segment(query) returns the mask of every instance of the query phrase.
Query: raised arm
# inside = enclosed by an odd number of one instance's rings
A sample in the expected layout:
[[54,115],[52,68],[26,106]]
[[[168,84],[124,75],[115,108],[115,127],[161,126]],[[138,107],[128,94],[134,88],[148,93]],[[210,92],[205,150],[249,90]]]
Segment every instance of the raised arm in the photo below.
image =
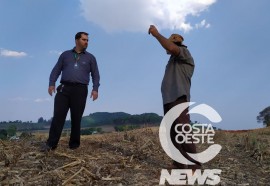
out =
[[157,28],[153,25],[150,25],[150,27],[148,33],[153,35],[158,41],[165,50],[170,54],[175,55],[173,56],[178,56],[180,52],[180,50],[178,46],[172,42],[170,41],[158,32]]

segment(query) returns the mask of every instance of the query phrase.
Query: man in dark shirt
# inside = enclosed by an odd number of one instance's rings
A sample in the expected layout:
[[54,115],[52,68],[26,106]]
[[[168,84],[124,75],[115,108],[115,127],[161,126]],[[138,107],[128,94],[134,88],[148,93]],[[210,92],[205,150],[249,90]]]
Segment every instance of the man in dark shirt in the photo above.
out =
[[[194,61],[189,51],[186,46],[182,44],[183,40],[184,40],[182,36],[178,34],[172,34],[169,39],[166,38],[160,34],[154,25],[151,25],[149,29],[149,34],[153,35],[167,52],[167,54],[171,55],[168,64],[167,64],[161,88],[163,103],[164,115],[172,108],[177,105],[186,102],[190,102],[190,96],[191,78],[193,74],[194,70]],[[195,164],[189,166],[183,165],[175,161],[174,160],[172,168],[183,169],[189,168],[194,170],[201,168],[201,163],[197,161],[190,157],[187,153],[196,153],[196,147],[194,143],[176,143],[176,137],[177,133],[174,129],[176,124],[186,124],[190,123],[190,119],[187,108],[184,112],[183,111],[172,125],[170,133],[171,139],[175,147],[180,151],[182,155]],[[177,128],[181,131],[182,129]],[[181,139],[178,141],[182,141]]]
[[[99,80],[100,80],[99,72],[97,63],[95,57],[90,53],[86,51],[88,44],[88,33],[84,32],[78,32],[75,36],[75,40],[76,46],[72,50],[68,50],[62,53],[59,58],[50,75],[48,92],[51,96],[57,90],[55,98],[53,119],[52,120],[48,139],[46,143],[41,150],[46,151],[52,150],[56,148],[60,138],[67,114],[70,108],[71,122],[71,131],[69,143],[69,149],[77,149],[80,145],[80,137],[81,119],[85,108],[88,92],[88,86],[90,79],[90,73],[92,78],[93,86],[90,97],[95,101],[98,97]],[[62,72],[60,83],[62,83],[55,89],[55,83]]]

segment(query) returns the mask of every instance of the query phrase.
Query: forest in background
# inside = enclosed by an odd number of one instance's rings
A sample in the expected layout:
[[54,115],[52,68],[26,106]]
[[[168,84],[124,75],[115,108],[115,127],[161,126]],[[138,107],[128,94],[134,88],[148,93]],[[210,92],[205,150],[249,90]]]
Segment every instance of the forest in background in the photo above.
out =
[[[106,112],[94,112],[96,113],[92,113],[87,116],[82,116],[81,126],[83,128],[96,127],[105,126],[103,125],[116,127],[118,126],[129,125],[155,125],[155,124],[159,125],[162,119],[162,117],[155,113],[148,113],[138,114],[134,115],[123,112],[116,112],[112,113]],[[50,126],[52,118],[48,120],[47,120],[42,117],[38,118],[37,122],[29,121],[24,122],[20,120],[12,121],[1,121],[0,124],[0,129],[7,129],[11,126],[15,126],[18,131],[22,131],[25,130],[29,131],[34,130],[47,130]],[[71,120],[66,120],[64,127],[65,128],[70,128],[71,124]]]

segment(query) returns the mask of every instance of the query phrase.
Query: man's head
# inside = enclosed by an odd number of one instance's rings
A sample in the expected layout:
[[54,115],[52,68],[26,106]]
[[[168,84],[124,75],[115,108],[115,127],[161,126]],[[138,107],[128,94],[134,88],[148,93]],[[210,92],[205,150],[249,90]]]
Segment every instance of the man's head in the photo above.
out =
[[181,35],[177,34],[173,34],[167,39],[179,46],[181,46],[183,41],[184,41],[184,39]]
[[78,32],[75,36],[75,40],[76,46],[78,49],[83,51],[84,49],[85,51],[88,46],[88,33],[84,32]]

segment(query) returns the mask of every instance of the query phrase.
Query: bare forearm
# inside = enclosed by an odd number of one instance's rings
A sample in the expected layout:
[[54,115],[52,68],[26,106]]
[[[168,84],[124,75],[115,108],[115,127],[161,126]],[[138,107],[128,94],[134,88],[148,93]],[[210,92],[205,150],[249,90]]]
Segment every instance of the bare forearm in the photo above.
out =
[[164,49],[168,51],[168,53],[172,54],[173,55],[178,55],[179,53],[179,47],[172,42],[170,41],[158,32],[158,31],[154,25],[150,25],[150,27],[148,33],[153,35],[159,42]]
[[159,33],[155,36],[154,36],[165,50],[171,51],[174,46],[175,45],[171,42],[169,40]]

